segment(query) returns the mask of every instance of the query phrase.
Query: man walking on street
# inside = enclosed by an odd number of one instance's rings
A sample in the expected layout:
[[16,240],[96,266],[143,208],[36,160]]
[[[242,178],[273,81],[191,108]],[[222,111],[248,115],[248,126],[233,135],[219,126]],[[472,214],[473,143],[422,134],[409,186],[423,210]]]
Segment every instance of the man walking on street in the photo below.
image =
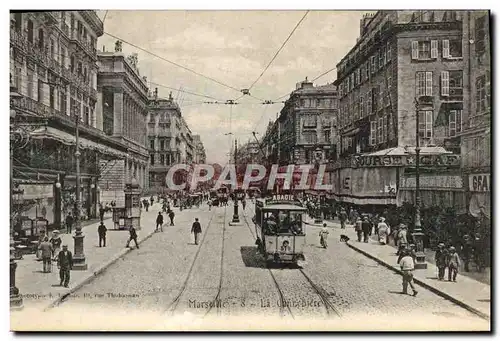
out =
[[175,212],[174,214],[173,210],[172,210],[168,213],[170,221],[170,226],[174,226],[174,222]]
[[198,220],[198,218],[195,218],[195,221],[192,226],[191,232],[194,233],[194,237],[195,245],[198,245],[198,237],[201,232],[202,232],[201,225]]
[[99,213],[100,221],[102,222],[104,218],[104,212],[105,214],[104,208],[101,202],[99,205]]
[[39,246],[39,250],[41,251],[41,255],[43,263],[43,271],[44,273],[51,272],[51,263],[53,248],[51,243],[49,242],[48,237],[45,237],[42,242]]
[[103,221],[101,221],[99,226],[98,227],[99,246],[100,248],[103,243],[104,248],[105,246],[106,248],[106,235],[107,229],[104,224]]
[[347,221],[347,214],[346,212],[342,207],[339,217],[341,224],[341,229],[345,229],[346,219]]
[[448,266],[448,281],[452,281],[456,282],[457,273],[460,266],[460,259],[458,254],[456,251],[455,247],[451,246],[449,249]]
[[62,286],[63,285],[67,288],[69,284],[70,278],[70,272],[72,269],[73,265],[73,261],[72,254],[68,249],[67,245],[64,245],[62,251],[59,252],[58,259],[58,266],[60,270],[59,272],[60,278],[60,285]]
[[66,218],[66,223],[67,233],[71,235],[73,222],[74,221],[73,216],[72,218],[71,212],[69,212],[67,217]]
[[404,255],[399,264],[400,264],[401,269],[403,274],[403,294],[407,294],[407,290],[408,284],[409,284],[413,292],[413,296],[416,296],[418,292],[416,291],[413,282],[413,281],[414,259],[410,256],[409,252],[405,250]]
[[445,272],[447,265],[448,252],[445,248],[445,244],[443,243],[439,243],[438,245],[438,249],[435,254],[435,261],[436,265],[438,268],[438,279],[440,280],[444,280]]
[[163,231],[163,222],[164,222],[162,213],[160,212],[159,211],[156,221],[156,227],[155,232],[159,231],[158,230],[158,228],[159,226],[162,233]]
[[363,234],[362,226],[362,222],[361,217],[357,217],[357,220],[355,222],[355,228],[357,235],[358,242],[361,242],[362,238],[362,232]]
[[129,246],[131,241],[133,240],[135,243],[137,249],[139,249],[139,246],[137,240],[137,234],[136,230],[132,225],[129,230],[130,237],[129,238],[126,245],[127,249]]
[[368,218],[368,216],[365,216],[362,223],[363,237],[365,243],[368,243],[368,237],[372,229],[372,225]]

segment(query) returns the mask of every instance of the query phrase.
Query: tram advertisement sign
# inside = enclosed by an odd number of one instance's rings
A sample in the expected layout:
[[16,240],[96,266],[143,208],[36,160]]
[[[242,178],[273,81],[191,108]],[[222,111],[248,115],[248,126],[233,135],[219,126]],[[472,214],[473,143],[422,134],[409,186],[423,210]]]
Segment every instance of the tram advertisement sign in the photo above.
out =
[[290,194],[275,194],[270,198],[266,199],[266,204],[296,204],[299,202],[295,196],[296,195]]

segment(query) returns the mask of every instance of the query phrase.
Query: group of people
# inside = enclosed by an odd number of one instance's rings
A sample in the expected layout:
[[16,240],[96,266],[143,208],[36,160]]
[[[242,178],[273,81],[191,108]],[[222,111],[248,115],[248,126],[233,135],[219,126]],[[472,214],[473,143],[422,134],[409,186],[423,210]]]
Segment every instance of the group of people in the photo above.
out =
[[[54,230],[52,238],[49,239],[43,230],[40,235],[40,241],[38,247],[37,258],[42,260],[43,264],[43,273],[52,273],[52,261],[57,261],[57,265],[59,269],[60,283],[61,286],[68,287],[70,278],[70,271],[73,266],[73,260],[72,253],[68,249],[67,245],[62,245],[62,241],[58,230]],[[61,244],[63,249],[61,251]]]

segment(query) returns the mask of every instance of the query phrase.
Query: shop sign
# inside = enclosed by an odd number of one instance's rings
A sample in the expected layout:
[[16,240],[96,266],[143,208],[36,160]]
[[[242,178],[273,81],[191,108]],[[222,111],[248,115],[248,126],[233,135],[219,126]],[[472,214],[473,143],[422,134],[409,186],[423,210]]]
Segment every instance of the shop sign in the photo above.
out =
[[53,184],[20,184],[19,189],[23,191],[22,198],[25,199],[53,198]]
[[469,190],[472,192],[490,192],[490,175],[489,173],[486,173],[482,174],[473,174],[469,175]]
[[[453,189],[463,189],[463,181],[461,175],[425,175],[420,177],[420,185],[419,183],[421,189],[436,189],[440,188]],[[401,189],[416,189],[416,179],[413,175],[412,177],[401,177],[401,181],[400,186]]]
[[[413,155],[388,155],[384,156],[374,155],[358,155],[347,159],[340,160],[335,164],[336,168],[352,168],[375,167],[400,167],[409,166],[414,167],[416,164],[416,157]],[[460,167],[460,155],[454,154],[442,154],[440,155],[420,155],[420,166],[425,167]]]

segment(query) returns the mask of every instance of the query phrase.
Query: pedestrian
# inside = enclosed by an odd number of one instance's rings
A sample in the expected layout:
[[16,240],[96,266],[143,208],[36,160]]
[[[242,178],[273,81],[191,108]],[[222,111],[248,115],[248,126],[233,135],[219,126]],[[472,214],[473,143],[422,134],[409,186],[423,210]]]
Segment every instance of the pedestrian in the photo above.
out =
[[340,220],[341,224],[341,229],[345,229],[345,227],[346,221],[348,217],[346,211],[342,208],[339,215]]
[[390,234],[390,230],[389,226],[385,223],[385,219],[384,217],[380,217],[380,221],[377,228],[378,232],[379,243],[383,245],[386,245],[388,236]]
[[51,242],[50,244],[48,237],[45,237],[38,247],[39,251],[40,249],[41,256],[43,263],[43,272],[46,273],[51,272],[51,261],[53,254],[53,247]]
[[438,243],[438,248],[435,254],[435,262],[438,269],[438,279],[440,280],[444,280],[445,272],[447,265],[448,252],[445,248],[445,244],[443,243]]
[[72,230],[72,227],[74,220],[71,214],[71,212],[69,212],[66,218],[66,225],[67,233],[70,234],[71,234]]
[[[41,230],[39,234],[38,241],[38,245],[39,245],[44,241],[46,237],[48,238],[47,234],[46,234],[45,230]],[[37,261],[43,260],[42,259],[42,253],[40,249],[38,247],[37,249],[36,257]]]
[[195,222],[193,222],[191,232],[194,233],[194,237],[195,245],[198,245],[198,237],[200,233],[202,233],[201,225],[198,220],[198,218],[195,218]]
[[246,202],[244,198],[242,201],[242,206],[244,212],[246,206]]
[[407,288],[409,284],[413,292],[413,296],[416,296],[418,292],[417,291],[413,283],[413,279],[414,261],[409,252],[405,251],[401,260],[399,263],[400,266],[402,271],[403,281],[402,286],[403,284],[403,294],[407,294]]
[[210,200],[208,201],[209,211],[211,211],[212,205],[212,201]]
[[451,246],[449,249],[448,264],[448,281],[452,281],[456,282],[457,274],[458,274],[458,270],[460,267],[460,259],[458,254],[456,251],[455,247]]
[[102,220],[99,225],[98,228],[99,246],[100,248],[103,243],[103,247],[106,247],[106,237],[107,229]]
[[65,287],[67,288],[69,284],[70,278],[70,271],[72,270],[73,264],[73,259],[72,254],[68,249],[67,245],[63,245],[62,251],[59,252],[58,257],[58,268],[60,269],[59,273],[60,277],[60,285]]
[[53,233],[52,237],[49,241],[52,245],[53,254],[52,257],[53,257],[55,261],[60,249],[62,244],[62,240],[61,238],[58,230],[55,230],[51,233]]
[[104,218],[104,211],[105,213],[102,203],[100,203],[99,206],[99,213],[100,221],[102,222]]
[[365,243],[368,243],[368,237],[371,233],[372,227],[371,221],[370,223],[368,216],[364,216],[364,218],[362,224],[363,238]]
[[397,254],[399,255],[402,249],[406,248],[407,244],[408,244],[407,235],[407,228],[405,224],[400,224],[399,230],[397,236],[397,243],[398,249]]
[[154,198],[152,195],[150,198],[151,206],[153,206],[154,202]]
[[164,222],[162,212],[159,212],[156,221],[156,227],[155,232],[159,231],[158,230],[158,228],[159,226],[162,233],[163,231],[163,224]]
[[464,271],[469,272],[469,264],[472,258],[473,252],[473,245],[471,236],[467,234],[466,233],[463,237],[463,243],[462,241],[463,246],[462,249],[464,264]]
[[321,229],[319,234],[320,238],[320,245],[324,247],[322,248],[327,248],[327,240],[329,232],[327,228],[327,224],[325,223],[323,223],[323,225],[322,229]]
[[362,228],[362,221],[360,217],[357,217],[356,221],[355,222],[355,232],[356,230],[358,242],[361,242],[362,240],[363,229]]
[[174,220],[175,214],[172,209],[168,214],[170,221],[170,226],[174,226]]
[[127,249],[129,246],[131,241],[133,240],[135,243],[137,249],[139,249],[139,246],[137,240],[137,234],[136,230],[132,225],[129,229],[129,238],[126,245]]

